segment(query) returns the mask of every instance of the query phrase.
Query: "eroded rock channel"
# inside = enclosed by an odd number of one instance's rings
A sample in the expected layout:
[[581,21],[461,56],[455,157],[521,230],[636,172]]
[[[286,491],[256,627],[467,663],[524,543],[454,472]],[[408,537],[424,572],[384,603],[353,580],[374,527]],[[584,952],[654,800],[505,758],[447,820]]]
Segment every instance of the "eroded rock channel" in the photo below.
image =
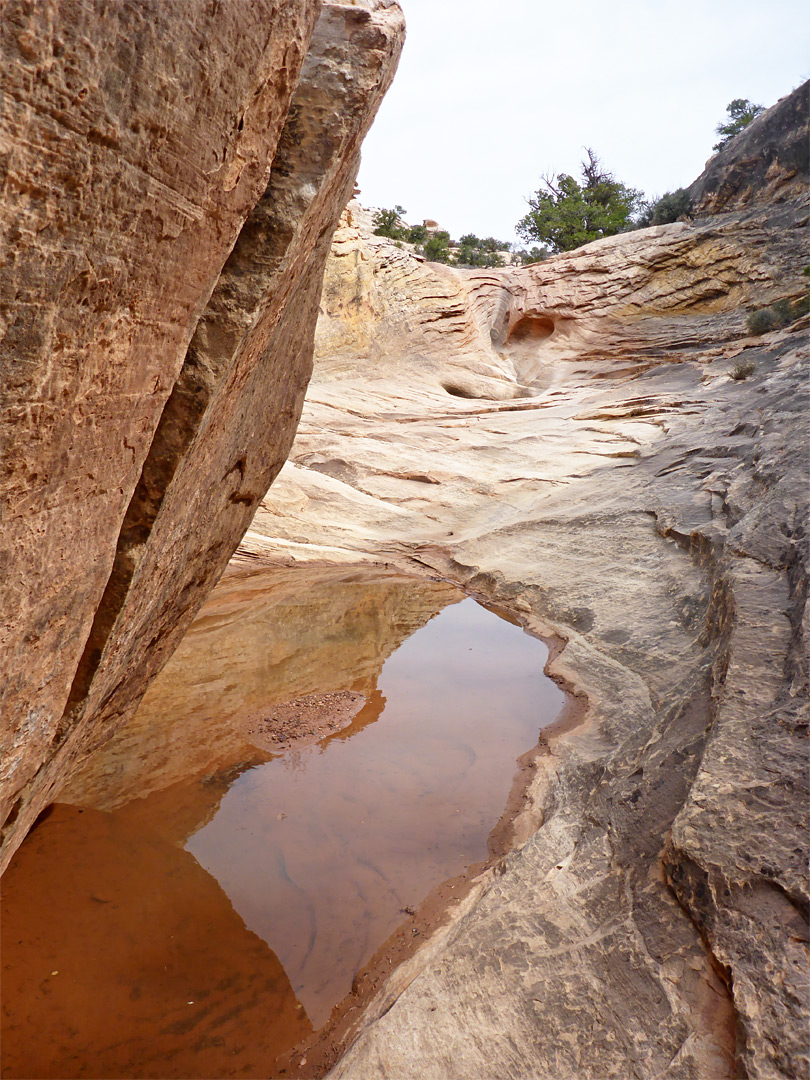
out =
[[543,672],[547,646],[450,585],[366,569],[359,572],[272,571],[228,578],[214,594],[166,671],[156,680],[134,721],[79,773],[24,843],[3,880],[3,1077],[208,1077],[280,1075],[296,1044],[311,1042],[379,950],[404,953],[396,935],[417,938],[443,905],[436,895],[420,914],[422,903],[443,881],[450,904],[488,859],[508,846],[509,825],[526,781],[517,759],[536,746],[540,731],[559,715],[565,695]]
[[[689,191],[691,214],[674,223],[617,235],[525,267],[465,271],[426,262],[370,231],[370,214],[351,201],[361,140],[392,77],[404,34],[397,0],[217,0],[189,21],[185,5],[7,3],[0,22],[0,139],[4,148],[0,340],[0,572],[0,870],[47,807],[8,880],[37,860],[45,875],[29,906],[38,929],[20,933],[4,911],[5,965],[19,943],[58,934],[64,960],[3,977],[3,1008],[21,1018],[69,999],[60,1032],[30,1022],[25,1053],[46,1057],[21,1064],[4,1038],[3,1069],[53,1077],[78,1036],[95,1048],[81,1075],[122,1075],[100,1047],[136,1057],[124,1019],[156,1003],[115,965],[163,971],[171,994],[138,1069],[191,1076],[182,1055],[206,1052],[205,1074],[227,1075],[226,1058],[267,1073],[266,1037],[308,1046],[277,1070],[342,1080],[653,1080],[791,1080],[808,1075],[808,641],[808,221],[810,83],[770,107],[711,159]],[[311,1028],[320,1007],[265,939],[236,864],[241,841],[212,843],[192,855],[241,797],[254,819],[266,769],[294,759],[324,766],[384,727],[385,717],[349,736],[374,707],[379,660],[446,604],[444,580],[519,616],[528,629],[558,643],[548,670],[582,705],[577,730],[548,734],[509,837],[510,850],[485,872],[434,934],[418,912],[387,940],[390,971],[377,954],[356,978],[329,1053]],[[323,653],[341,619],[315,617],[325,565],[434,579],[430,602],[365,608],[363,634]],[[298,615],[298,649],[256,658],[253,642],[267,640],[260,567],[279,570],[277,599]],[[91,888],[56,841],[94,831],[110,868]],[[65,970],[88,968],[87,935],[103,933],[103,1015],[87,985],[63,991]],[[188,957],[208,948],[209,996],[188,986]],[[112,925],[116,909],[142,895],[137,932]],[[205,649],[228,624],[234,640],[224,669]],[[182,638],[227,565],[227,581],[185,645]],[[285,693],[270,701],[263,672],[284,667]],[[320,675],[337,667],[352,676],[327,688]],[[292,816],[281,806],[270,824],[284,834]],[[153,871],[167,882],[163,892],[142,892]],[[226,609],[252,611],[236,633]],[[144,939],[141,926],[159,915],[161,934]],[[233,956],[254,974],[239,985]],[[195,918],[178,915],[191,892]]]

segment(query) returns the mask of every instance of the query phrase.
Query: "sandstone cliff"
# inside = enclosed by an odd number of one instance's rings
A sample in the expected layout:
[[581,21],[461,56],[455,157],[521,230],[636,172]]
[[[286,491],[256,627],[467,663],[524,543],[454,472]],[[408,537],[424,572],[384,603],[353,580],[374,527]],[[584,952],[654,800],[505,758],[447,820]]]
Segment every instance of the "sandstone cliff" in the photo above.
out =
[[[807,731],[807,317],[761,338],[748,335],[749,311],[803,293],[808,169],[789,149],[807,144],[806,86],[769,112],[712,163],[696,189],[702,217],[615,237],[519,270],[458,272],[418,261],[343,219],[327,268],[313,381],[291,457],[244,539],[242,551],[273,560],[383,561],[444,576],[512,608],[530,626],[566,640],[552,671],[587,703],[586,721],[573,733],[552,738],[536,763],[533,810],[523,822],[523,841],[425,948],[393,975],[353,1030],[354,1043],[331,1075],[337,1078],[408,1077],[705,1078],[806,1076],[807,953],[806,799],[802,781]],[[768,147],[762,190],[757,147]],[[742,171],[737,156],[751,154],[757,166]]]
[[2,643],[3,655],[0,811],[4,862],[72,767],[133,713],[151,678],[164,664],[225,565],[290,448],[308,379],[323,265],[335,225],[354,184],[361,141],[395,69],[403,34],[403,17],[395,0],[222,2],[182,4],[74,5],[54,0],[33,5],[15,1],[5,5],[0,29],[3,264],[0,289],[2,340]]

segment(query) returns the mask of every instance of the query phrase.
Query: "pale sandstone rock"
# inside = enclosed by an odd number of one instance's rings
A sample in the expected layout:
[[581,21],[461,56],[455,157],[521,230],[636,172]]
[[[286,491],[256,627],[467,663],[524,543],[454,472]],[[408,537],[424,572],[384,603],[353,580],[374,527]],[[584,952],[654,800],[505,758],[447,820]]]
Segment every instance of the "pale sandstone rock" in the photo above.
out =
[[316,338],[317,358],[324,376],[374,380],[400,368],[417,371],[421,377],[440,373],[449,392],[464,396],[512,398],[526,391],[516,383],[512,364],[498,355],[485,335],[469,300],[466,285],[454,270],[436,263],[428,263],[363,227],[363,214],[349,207],[335,236],[326,270]]
[[[419,262],[348,227],[336,235],[319,326],[317,368],[291,457],[244,539],[243,552],[277,561],[375,559],[441,575],[522,612],[531,627],[557,632],[568,644],[551,669],[588,700],[586,724],[552,740],[536,771],[536,827],[438,937],[395,974],[354,1027],[354,1043],[330,1075],[336,1078],[642,1078],[799,1077],[807,1074],[806,884],[807,804],[800,777],[806,761],[807,403],[808,319],[763,338],[747,337],[746,311],[802,291],[807,174],[786,170],[778,204],[741,199],[734,212],[615,237],[521,270],[459,273]],[[755,365],[746,381],[729,377],[738,358]],[[466,357],[474,375],[462,386]]]
[[107,738],[132,712],[226,564],[259,501],[284,460],[297,422],[308,374],[322,272],[332,232],[354,184],[360,144],[394,71],[403,36],[402,12],[393,0],[322,4],[316,1],[204,4],[195,0],[191,19],[186,5],[69,6],[58,3],[6,5],[2,22],[5,269],[3,273],[4,382],[3,683],[2,811],[5,861],[76,760]]

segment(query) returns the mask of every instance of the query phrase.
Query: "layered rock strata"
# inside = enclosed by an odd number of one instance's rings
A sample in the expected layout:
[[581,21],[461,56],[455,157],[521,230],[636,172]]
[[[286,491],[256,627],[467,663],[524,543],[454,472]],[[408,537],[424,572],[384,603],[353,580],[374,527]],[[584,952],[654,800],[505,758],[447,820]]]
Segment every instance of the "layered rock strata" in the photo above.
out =
[[[316,370],[292,455],[242,543],[242,556],[274,561],[384,562],[447,578],[513,609],[532,630],[556,634],[567,643],[550,670],[588,705],[579,729],[550,739],[540,755],[518,846],[416,956],[396,972],[353,1028],[353,1044],[331,1074],[336,1078],[410,1077],[699,1078],[791,1078],[807,1075],[807,797],[803,787],[808,721],[806,664],[808,317],[759,338],[747,333],[750,310],[803,295],[808,213],[806,166],[773,152],[763,199],[730,149],[692,189],[723,191],[724,212],[608,239],[516,271],[457,272],[418,261],[343,220],[327,271]],[[750,127],[758,145],[807,145],[805,86]]]
[[225,565],[286,455],[296,427],[309,372],[323,268],[334,228],[354,184],[362,140],[394,71],[403,36],[402,12],[393,0],[334,3],[270,0],[191,5],[133,4],[83,7],[53,2],[6,5],[1,28],[4,261],[0,315],[3,332],[3,684],[0,795],[4,862],[72,766],[132,715],[151,678],[164,664]]

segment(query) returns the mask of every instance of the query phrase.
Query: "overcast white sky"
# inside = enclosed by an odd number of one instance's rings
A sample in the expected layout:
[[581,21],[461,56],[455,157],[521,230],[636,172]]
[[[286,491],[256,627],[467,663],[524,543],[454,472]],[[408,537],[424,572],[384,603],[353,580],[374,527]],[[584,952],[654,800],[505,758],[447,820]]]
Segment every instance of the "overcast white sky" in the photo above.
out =
[[810,8],[805,0],[612,0],[401,0],[408,24],[408,35],[399,71],[364,146],[360,175],[361,201],[368,206],[404,205],[410,224],[433,217],[455,237],[467,232],[513,241],[515,224],[527,209],[525,198],[537,189],[544,171],[577,173],[584,146],[591,146],[618,179],[651,195],[688,185],[702,170],[717,137],[714,131],[731,99],[743,96],[768,107],[810,76]]

